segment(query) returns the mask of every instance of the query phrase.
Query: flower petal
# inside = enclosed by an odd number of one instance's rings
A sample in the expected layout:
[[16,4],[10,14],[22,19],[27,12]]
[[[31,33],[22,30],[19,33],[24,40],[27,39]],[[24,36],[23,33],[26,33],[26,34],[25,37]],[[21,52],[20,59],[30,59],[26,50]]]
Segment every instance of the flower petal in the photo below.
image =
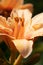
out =
[[20,6],[20,9],[29,9],[32,13],[33,11],[33,4],[29,3],[30,4],[25,4]]
[[32,19],[31,21],[32,14],[27,8],[24,12],[24,20],[25,18],[24,23],[24,38],[28,39],[26,38],[30,39],[31,37],[31,33],[32,29],[30,29],[31,27]]
[[22,18],[20,19],[24,18],[25,23],[23,24],[26,24],[28,22],[30,25],[30,20],[32,16],[32,13],[28,10],[30,9],[23,9],[25,10],[21,9],[16,9],[18,10],[12,10],[11,15],[11,17],[16,18],[14,17]]
[[39,36],[43,36],[43,28],[41,28],[37,30],[32,33],[32,38]]
[[[30,26],[28,22],[24,27],[24,38],[27,39],[32,39],[32,34],[34,30],[31,26],[31,24]],[[31,23],[31,20],[30,21]]]
[[20,7],[24,2],[24,0],[18,0],[18,2],[15,7],[16,9]]
[[39,36],[43,36],[43,13],[41,13],[37,15],[32,18],[32,22],[31,26],[34,30],[32,34],[32,36],[33,38]]
[[12,31],[13,32],[8,23],[8,22],[5,17],[1,16],[0,17],[0,33],[9,34],[7,35],[12,35]]
[[13,32],[10,28],[5,27],[1,25],[0,26],[0,33],[9,34],[7,35],[12,35],[12,31]]
[[24,24],[25,26],[28,22],[30,26],[31,22],[31,20],[30,22],[32,15],[32,13],[27,9],[25,9],[24,12],[24,17],[25,21],[24,19]]
[[17,49],[21,54],[24,58],[26,58],[30,55],[32,51],[33,41],[31,40],[29,41],[25,39],[18,39],[16,40],[12,40]]
[[30,20],[32,16],[32,13],[28,10],[30,9],[26,9],[22,10],[24,9],[19,9],[18,11],[17,9],[18,17],[23,18],[24,18],[24,25],[28,22],[30,25]]
[[42,27],[43,29],[43,13],[41,13],[37,15],[32,18],[32,22],[31,26],[36,30]]
[[8,22],[5,17],[1,16],[0,17],[0,25],[2,25],[6,27],[10,27],[9,26]]

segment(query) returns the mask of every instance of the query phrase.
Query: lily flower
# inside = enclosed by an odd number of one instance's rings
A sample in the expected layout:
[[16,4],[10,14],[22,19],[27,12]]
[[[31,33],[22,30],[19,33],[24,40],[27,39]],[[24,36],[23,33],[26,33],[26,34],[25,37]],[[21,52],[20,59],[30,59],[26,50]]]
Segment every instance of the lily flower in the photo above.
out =
[[[13,52],[15,49],[14,47],[16,47],[16,48],[23,57],[23,58],[27,58],[31,53],[33,48],[32,48],[34,40],[33,42],[33,39],[38,36],[43,36],[43,30],[42,32],[43,28],[43,19],[42,21],[43,17],[42,18],[43,14],[43,13],[40,14],[35,16],[35,17],[32,18],[32,13],[28,10],[30,9],[20,9],[16,10],[13,10],[11,13],[10,17],[8,17],[7,21],[5,17],[4,19],[4,17],[0,16],[0,34],[1,38],[5,41],[8,46],[10,46],[10,48]],[[38,18],[38,19],[37,20],[37,18]],[[36,24],[36,22],[37,22],[37,23]],[[38,25],[38,26],[37,27],[37,25]]]

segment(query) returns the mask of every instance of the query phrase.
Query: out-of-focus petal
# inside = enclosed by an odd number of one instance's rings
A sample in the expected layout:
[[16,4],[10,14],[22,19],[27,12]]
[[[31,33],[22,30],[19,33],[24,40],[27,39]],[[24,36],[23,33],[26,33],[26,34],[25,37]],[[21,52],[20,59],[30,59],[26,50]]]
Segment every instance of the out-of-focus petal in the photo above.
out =
[[12,30],[10,27],[8,22],[5,17],[1,16],[0,17],[0,33],[8,34],[9,35],[10,34],[11,35],[13,31]]
[[0,26],[0,33],[9,34],[7,35],[12,35],[12,29],[5,27],[1,25]]
[[12,40],[17,49],[21,54],[24,58],[26,58],[30,55],[32,51],[33,41],[31,40],[29,41],[25,39],[18,39],[16,40]]
[[26,28],[25,26],[24,33],[24,38],[29,40],[32,39],[32,35],[34,31],[34,29],[27,26]]
[[20,7],[20,4],[21,6],[24,2],[24,0],[8,0],[10,1],[6,0],[1,0],[0,3],[0,9],[2,9],[6,10],[4,9],[8,10],[12,10],[13,8],[17,9],[16,8]]
[[32,18],[32,22],[31,26],[34,30],[32,34],[32,38],[39,36],[43,36],[43,13],[41,13],[37,15]]
[[6,27],[9,27],[9,25],[5,17],[1,16],[0,17],[0,25],[2,25]]
[[24,19],[24,25],[28,24],[28,22],[30,26],[31,22],[31,20],[30,22],[32,15],[32,13],[27,9],[25,9],[24,12],[24,17],[25,21]]
[[43,27],[43,13],[41,13],[37,15],[32,18],[32,22],[31,26],[36,30],[42,27]]
[[[31,21],[32,23],[31,18],[24,26],[24,38],[29,39],[33,38],[32,37],[32,33],[34,30],[31,26]],[[30,20],[30,25],[29,23]]]
[[33,4],[29,3],[30,4],[25,4],[20,6],[20,9],[29,9],[32,13],[33,11]]
[[43,28],[41,28],[37,30],[32,33],[32,38],[40,36],[43,36]]
[[15,20],[10,17],[8,17],[7,22],[8,20],[9,27],[14,30],[15,24]]
[[18,0],[18,2],[15,7],[16,9],[20,7],[24,2],[24,0]]

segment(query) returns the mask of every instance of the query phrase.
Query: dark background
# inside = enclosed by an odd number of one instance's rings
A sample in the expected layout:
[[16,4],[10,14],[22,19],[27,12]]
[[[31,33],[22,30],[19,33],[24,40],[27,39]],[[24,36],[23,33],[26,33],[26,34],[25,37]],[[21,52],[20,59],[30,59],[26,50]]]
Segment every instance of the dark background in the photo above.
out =
[[34,15],[39,13],[43,12],[43,0],[24,0],[24,3],[32,3],[34,6]]

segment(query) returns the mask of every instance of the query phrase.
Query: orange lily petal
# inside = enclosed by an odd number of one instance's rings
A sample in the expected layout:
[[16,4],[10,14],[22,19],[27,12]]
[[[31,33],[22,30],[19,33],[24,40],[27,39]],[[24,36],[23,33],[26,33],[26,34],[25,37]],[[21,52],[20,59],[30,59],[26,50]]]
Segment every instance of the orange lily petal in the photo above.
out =
[[29,9],[32,13],[33,11],[33,4],[29,3],[30,4],[24,4],[20,6],[20,9]]
[[10,27],[9,26],[8,22],[7,22],[5,17],[1,16],[0,17],[0,25],[2,25],[6,27]]

